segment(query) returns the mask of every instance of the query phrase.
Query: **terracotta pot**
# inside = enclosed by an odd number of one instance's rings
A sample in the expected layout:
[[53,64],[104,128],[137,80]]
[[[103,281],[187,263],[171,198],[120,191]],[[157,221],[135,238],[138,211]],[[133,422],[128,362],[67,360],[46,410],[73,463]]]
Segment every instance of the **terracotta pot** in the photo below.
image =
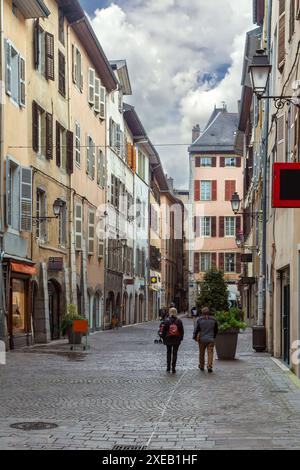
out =
[[231,329],[224,332],[218,334],[216,340],[216,349],[219,360],[234,360],[236,355],[237,345],[239,330],[235,329]]

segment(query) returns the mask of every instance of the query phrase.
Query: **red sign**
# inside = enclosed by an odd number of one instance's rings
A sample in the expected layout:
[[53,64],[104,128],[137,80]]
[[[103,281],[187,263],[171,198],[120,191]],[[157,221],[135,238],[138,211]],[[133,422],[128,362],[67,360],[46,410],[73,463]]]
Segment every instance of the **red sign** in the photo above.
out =
[[300,208],[300,163],[275,163],[273,167],[273,208]]

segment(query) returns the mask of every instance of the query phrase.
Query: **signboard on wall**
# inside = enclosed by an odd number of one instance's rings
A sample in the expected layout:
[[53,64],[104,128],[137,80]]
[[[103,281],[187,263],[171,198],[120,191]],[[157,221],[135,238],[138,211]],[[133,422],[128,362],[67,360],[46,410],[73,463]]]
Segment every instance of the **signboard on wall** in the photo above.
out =
[[273,208],[300,208],[300,163],[275,163],[273,167]]
[[50,257],[48,261],[48,270],[51,271],[62,271],[64,266],[63,259],[63,257]]

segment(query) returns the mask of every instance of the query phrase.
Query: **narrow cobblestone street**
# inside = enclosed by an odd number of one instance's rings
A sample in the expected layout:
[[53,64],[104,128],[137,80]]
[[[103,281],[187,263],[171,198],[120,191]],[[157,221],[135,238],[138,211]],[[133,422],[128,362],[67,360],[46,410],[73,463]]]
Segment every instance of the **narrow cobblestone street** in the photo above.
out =
[[[240,334],[238,359],[234,362],[215,362],[215,375],[201,374],[198,370],[197,346],[192,340],[192,320],[184,319],[185,339],[179,355],[178,372],[176,376],[167,375],[165,371],[165,346],[153,344],[158,323],[154,323],[95,334],[89,338],[91,349],[86,353],[71,353],[65,343],[33,348],[9,353],[7,367],[1,367],[0,449],[111,449],[115,444],[144,445],[151,449],[274,449],[299,448],[300,436],[300,389],[296,379],[292,379],[290,374],[281,370],[268,355],[259,355],[252,353],[250,332]],[[54,423],[59,427],[49,431],[23,431],[10,428],[11,424],[25,421],[40,421]]]

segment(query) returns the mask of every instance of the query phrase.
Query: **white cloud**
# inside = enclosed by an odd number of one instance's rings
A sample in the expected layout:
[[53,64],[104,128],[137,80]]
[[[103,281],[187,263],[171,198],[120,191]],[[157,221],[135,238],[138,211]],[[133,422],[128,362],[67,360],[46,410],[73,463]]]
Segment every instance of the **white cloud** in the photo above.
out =
[[[238,99],[240,95],[240,80],[245,37],[245,32],[251,28],[251,12],[252,2],[247,0],[147,0],[123,0],[120,6],[114,3],[105,9],[97,10],[92,22],[101,43],[109,59],[127,59],[133,90],[133,96],[130,100],[135,106],[145,127],[154,143],[189,143],[191,139],[191,129],[194,124],[199,122],[203,128],[215,104],[220,105],[222,101],[226,101],[231,111],[236,111]],[[166,171],[174,176],[177,186],[188,186],[188,157],[186,147],[159,148]],[[218,70],[227,65],[231,67],[223,80],[216,79]]]

